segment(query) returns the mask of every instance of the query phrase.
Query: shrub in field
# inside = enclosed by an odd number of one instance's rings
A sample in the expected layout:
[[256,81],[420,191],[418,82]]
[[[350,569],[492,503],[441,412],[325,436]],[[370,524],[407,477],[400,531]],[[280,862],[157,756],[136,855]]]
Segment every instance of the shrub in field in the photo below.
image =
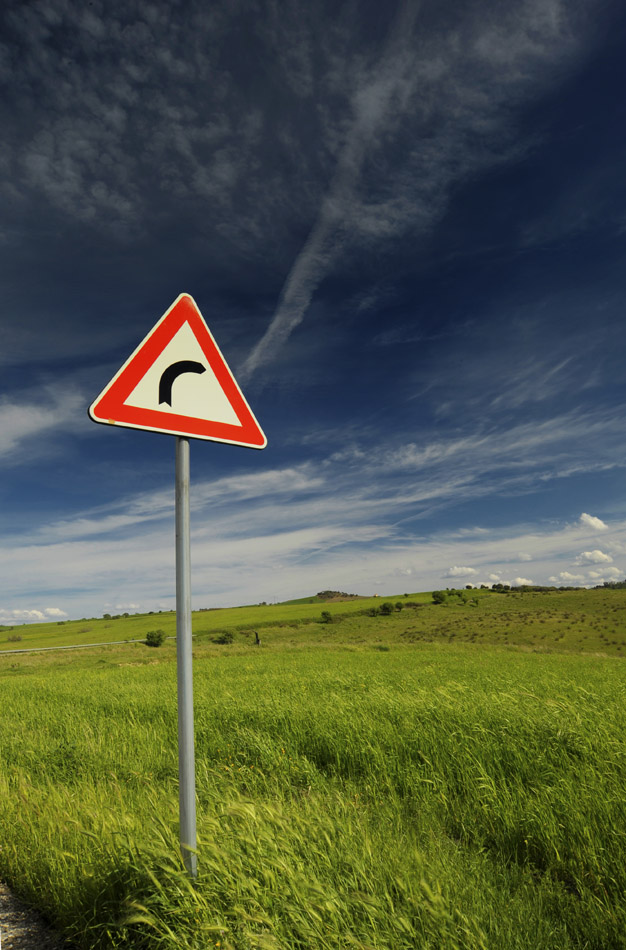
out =
[[18,642],[22,641],[22,636],[18,634],[12,634],[7,637],[8,642]]
[[380,608],[380,613],[383,615],[390,615],[394,610],[394,605],[389,602],[384,602]]
[[448,596],[446,591],[439,590],[437,591],[433,591],[432,597],[433,603],[438,604],[443,604],[447,602]]
[[213,642],[219,644],[229,644],[233,642],[234,637],[232,633],[228,631],[224,631],[213,638]]
[[332,617],[330,612],[328,611],[322,611],[321,614],[321,622],[326,623],[331,623],[332,621]]
[[145,643],[149,646],[153,647],[157,647],[161,646],[164,641],[165,637],[165,632],[162,630],[156,630],[147,632]]

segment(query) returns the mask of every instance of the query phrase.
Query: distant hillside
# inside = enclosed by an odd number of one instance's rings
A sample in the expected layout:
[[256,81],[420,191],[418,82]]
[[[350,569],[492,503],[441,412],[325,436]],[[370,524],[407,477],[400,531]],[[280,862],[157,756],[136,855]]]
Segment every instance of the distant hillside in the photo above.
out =
[[362,595],[350,594],[345,592],[330,590],[327,590],[316,593],[318,594],[302,598],[281,602],[287,605],[338,602],[364,599]]
[[[218,649],[223,643],[217,638],[229,633],[238,649],[256,648],[255,633],[259,633],[264,647],[277,648],[284,641],[291,646],[309,644],[370,644],[403,646],[433,642],[522,648],[536,652],[585,652],[626,658],[626,590],[602,588],[591,590],[472,589],[362,597],[328,590],[297,601],[271,605],[261,604],[194,612],[193,623],[194,648]],[[0,627],[0,655],[23,650],[104,644],[124,650],[141,650],[149,634],[162,632],[167,641],[162,647],[163,655],[174,648],[177,615],[172,611],[132,615],[14,625]]]
[[324,601],[343,601],[348,600],[361,599],[360,595],[330,590],[327,590],[320,592],[316,595],[319,600]]

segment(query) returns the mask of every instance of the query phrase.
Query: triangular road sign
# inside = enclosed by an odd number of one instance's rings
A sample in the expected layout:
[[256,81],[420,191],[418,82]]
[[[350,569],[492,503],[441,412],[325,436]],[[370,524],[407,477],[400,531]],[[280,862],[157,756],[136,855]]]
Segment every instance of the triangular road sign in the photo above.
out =
[[193,298],[187,294],[181,294],[154,327],[89,408],[89,415],[95,422],[240,445],[262,449],[267,444],[267,440],[224,359]]

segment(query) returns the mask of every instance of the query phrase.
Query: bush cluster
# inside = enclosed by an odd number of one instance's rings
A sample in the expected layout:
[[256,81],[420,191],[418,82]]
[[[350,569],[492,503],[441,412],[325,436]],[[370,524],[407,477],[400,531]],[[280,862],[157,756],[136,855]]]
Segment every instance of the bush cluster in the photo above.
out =
[[441,590],[433,591],[432,598],[434,604],[460,603],[467,604],[470,599],[470,595],[467,590],[446,589],[448,590]]
[[229,644],[233,642],[234,636],[232,632],[228,631],[224,631],[219,634],[216,637],[212,638],[212,642],[219,644]]
[[146,636],[145,645],[152,647],[157,647],[161,646],[165,639],[165,632],[161,629],[157,630],[149,631]]

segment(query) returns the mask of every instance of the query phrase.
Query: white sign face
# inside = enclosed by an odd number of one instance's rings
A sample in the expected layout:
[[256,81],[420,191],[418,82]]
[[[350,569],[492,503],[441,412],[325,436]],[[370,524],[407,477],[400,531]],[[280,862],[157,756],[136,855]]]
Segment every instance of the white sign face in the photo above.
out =
[[260,448],[264,448],[267,441],[192,298],[182,293],[158,322],[90,407],[89,416],[97,422]]
[[[207,420],[233,425],[239,425],[238,418],[188,323],[184,323],[147,372],[124,401],[124,405],[193,417],[203,417]],[[162,382],[169,368],[182,365],[182,372],[172,381],[170,402],[163,399],[159,403],[159,392],[163,389]],[[198,368],[184,371],[186,363],[194,363]],[[199,367],[204,367],[201,373]]]

